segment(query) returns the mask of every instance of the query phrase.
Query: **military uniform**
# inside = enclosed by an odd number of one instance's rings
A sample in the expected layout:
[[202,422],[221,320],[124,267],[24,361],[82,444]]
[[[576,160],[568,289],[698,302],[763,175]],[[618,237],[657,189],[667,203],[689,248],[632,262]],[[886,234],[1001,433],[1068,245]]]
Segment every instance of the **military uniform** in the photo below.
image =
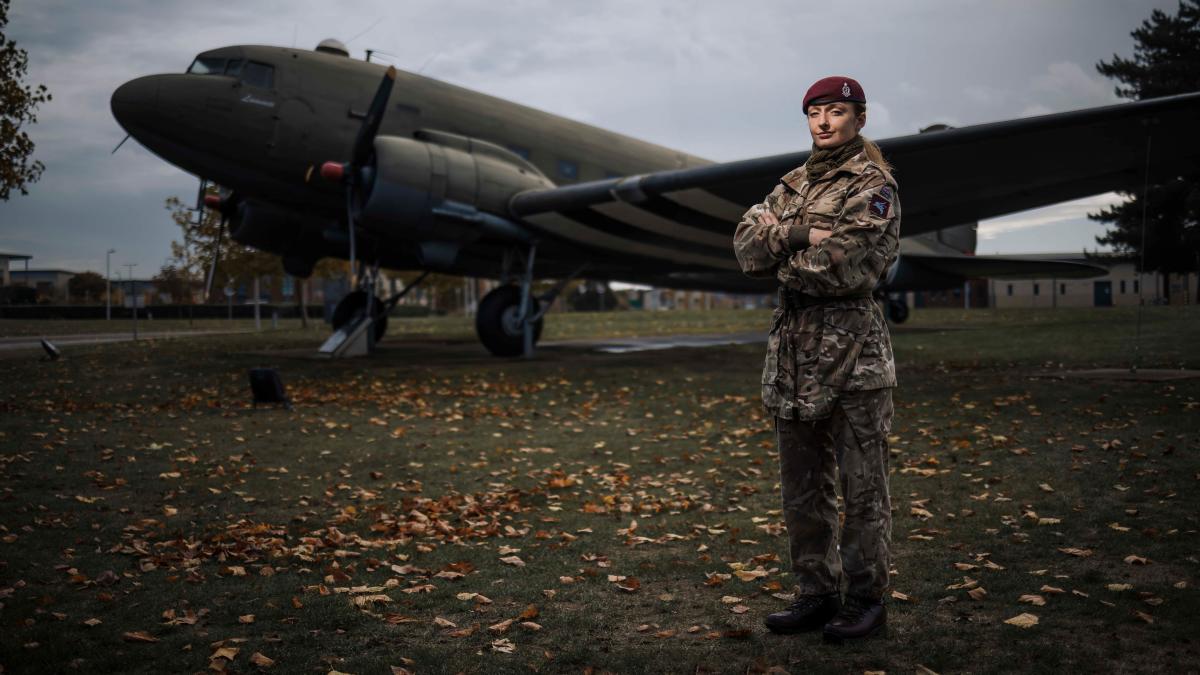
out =
[[[763,405],[775,416],[779,451],[783,505],[798,596],[836,593],[842,573],[849,579],[848,594],[879,601],[888,586],[891,521],[887,481],[888,439],[892,416],[891,389],[897,382],[886,318],[870,293],[898,255],[900,208],[895,180],[861,151],[824,175],[809,179],[805,165],[785,175],[763,202],[749,209],[736,229],[733,249],[745,274],[779,280],[781,302],[773,317],[762,380]],[[846,506],[840,553],[835,484],[839,477]],[[812,247],[807,243],[810,229],[830,229],[831,235]]]

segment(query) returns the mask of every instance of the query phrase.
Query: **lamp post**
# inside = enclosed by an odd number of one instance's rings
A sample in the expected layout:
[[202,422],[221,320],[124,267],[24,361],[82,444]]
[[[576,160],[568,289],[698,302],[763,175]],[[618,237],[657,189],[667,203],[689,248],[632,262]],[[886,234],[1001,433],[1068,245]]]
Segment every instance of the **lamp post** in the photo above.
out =
[[138,326],[137,322],[138,316],[138,306],[136,291],[136,282],[133,277],[133,268],[137,263],[127,263],[123,266],[129,268],[130,293],[133,315],[133,339],[137,341],[138,335]]
[[111,277],[110,264],[111,254],[116,253],[115,249],[110,248],[106,253],[106,320],[111,320]]

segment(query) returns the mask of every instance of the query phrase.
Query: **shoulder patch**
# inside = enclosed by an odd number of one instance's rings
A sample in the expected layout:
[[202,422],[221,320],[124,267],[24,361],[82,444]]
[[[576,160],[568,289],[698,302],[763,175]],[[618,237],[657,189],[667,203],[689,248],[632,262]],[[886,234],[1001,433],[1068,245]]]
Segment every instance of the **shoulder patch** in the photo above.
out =
[[889,217],[892,203],[893,193],[890,187],[885,185],[872,195],[869,201],[869,210],[871,214],[881,218],[885,218]]

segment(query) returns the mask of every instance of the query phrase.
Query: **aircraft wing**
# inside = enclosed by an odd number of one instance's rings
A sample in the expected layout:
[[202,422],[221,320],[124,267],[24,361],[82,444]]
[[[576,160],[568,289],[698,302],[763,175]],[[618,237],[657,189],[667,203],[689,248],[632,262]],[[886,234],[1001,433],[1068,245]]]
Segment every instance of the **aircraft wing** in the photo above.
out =
[[[1108,191],[1139,188],[1144,181],[1149,149],[1149,170],[1154,177],[1195,170],[1200,164],[1200,94],[1196,93],[892,138],[878,142],[895,169],[903,212],[901,235],[908,236]],[[660,260],[687,269],[737,270],[731,247],[732,231],[746,209],[762,200],[783,174],[806,161],[808,151],[522,192],[509,204],[513,215],[536,229],[591,250]]]
[[1010,256],[977,255],[947,256],[903,255],[905,264],[912,264],[934,272],[966,278],[1010,278],[1014,279],[1043,278],[1090,278],[1108,274],[1108,270],[1102,266],[1070,261],[1032,259]]

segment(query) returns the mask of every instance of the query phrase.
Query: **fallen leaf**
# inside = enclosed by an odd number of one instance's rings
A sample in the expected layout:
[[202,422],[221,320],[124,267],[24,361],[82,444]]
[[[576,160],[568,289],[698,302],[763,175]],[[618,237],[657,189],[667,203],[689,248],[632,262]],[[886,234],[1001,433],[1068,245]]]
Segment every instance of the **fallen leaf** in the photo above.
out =
[[154,643],[160,640],[145,631],[131,631],[122,633],[122,638],[126,641],[131,642]]
[[1122,584],[1115,583],[1111,584],[1107,584],[1106,587],[1109,591],[1117,592],[1121,592],[1130,590],[1134,587],[1130,584]]
[[526,563],[519,557],[514,555],[500,558],[500,561],[507,564],[519,567],[524,567]]
[[1042,596],[1034,594],[1025,594],[1018,597],[1018,602],[1031,604],[1037,606],[1045,606],[1045,600]]
[[1059,551],[1066,554],[1077,557],[1090,557],[1094,552],[1089,549],[1084,549],[1073,547],[1067,547],[1065,548],[1058,548]]
[[1128,564],[1141,565],[1147,565],[1150,561],[1146,558],[1131,554],[1124,558],[1124,562]]
[[255,614],[248,614],[246,615],[242,615],[238,617],[239,623],[244,624],[251,624],[255,622]]
[[515,651],[516,647],[514,643],[507,639],[500,639],[492,642],[491,645],[491,649],[498,652],[511,654]]
[[514,622],[514,619],[507,619],[489,626],[487,630],[497,633],[505,633]]
[[730,611],[736,614],[743,614],[747,612],[750,608],[744,605],[739,604],[730,608]]
[[457,624],[451,621],[441,617],[436,617],[432,620],[436,626],[443,628],[457,628]]
[[1041,593],[1054,594],[1061,594],[1065,593],[1064,589],[1048,585],[1044,585],[1039,589]]
[[1154,620],[1152,616],[1144,612],[1138,610],[1134,610],[1133,614],[1138,618],[1148,624],[1153,624]]
[[258,652],[254,652],[249,658],[250,662],[255,665],[262,668],[269,668],[276,664],[274,660]]
[[987,591],[982,587],[976,587],[969,590],[967,594],[974,600],[979,601],[983,599],[987,596]]
[[99,625],[103,622],[99,619],[95,617],[84,620],[83,623],[88,626],[94,626]]
[[1013,625],[1022,628],[1029,628],[1038,624],[1039,621],[1037,616],[1027,613],[1023,613],[1010,618],[1004,621],[1005,624]]

